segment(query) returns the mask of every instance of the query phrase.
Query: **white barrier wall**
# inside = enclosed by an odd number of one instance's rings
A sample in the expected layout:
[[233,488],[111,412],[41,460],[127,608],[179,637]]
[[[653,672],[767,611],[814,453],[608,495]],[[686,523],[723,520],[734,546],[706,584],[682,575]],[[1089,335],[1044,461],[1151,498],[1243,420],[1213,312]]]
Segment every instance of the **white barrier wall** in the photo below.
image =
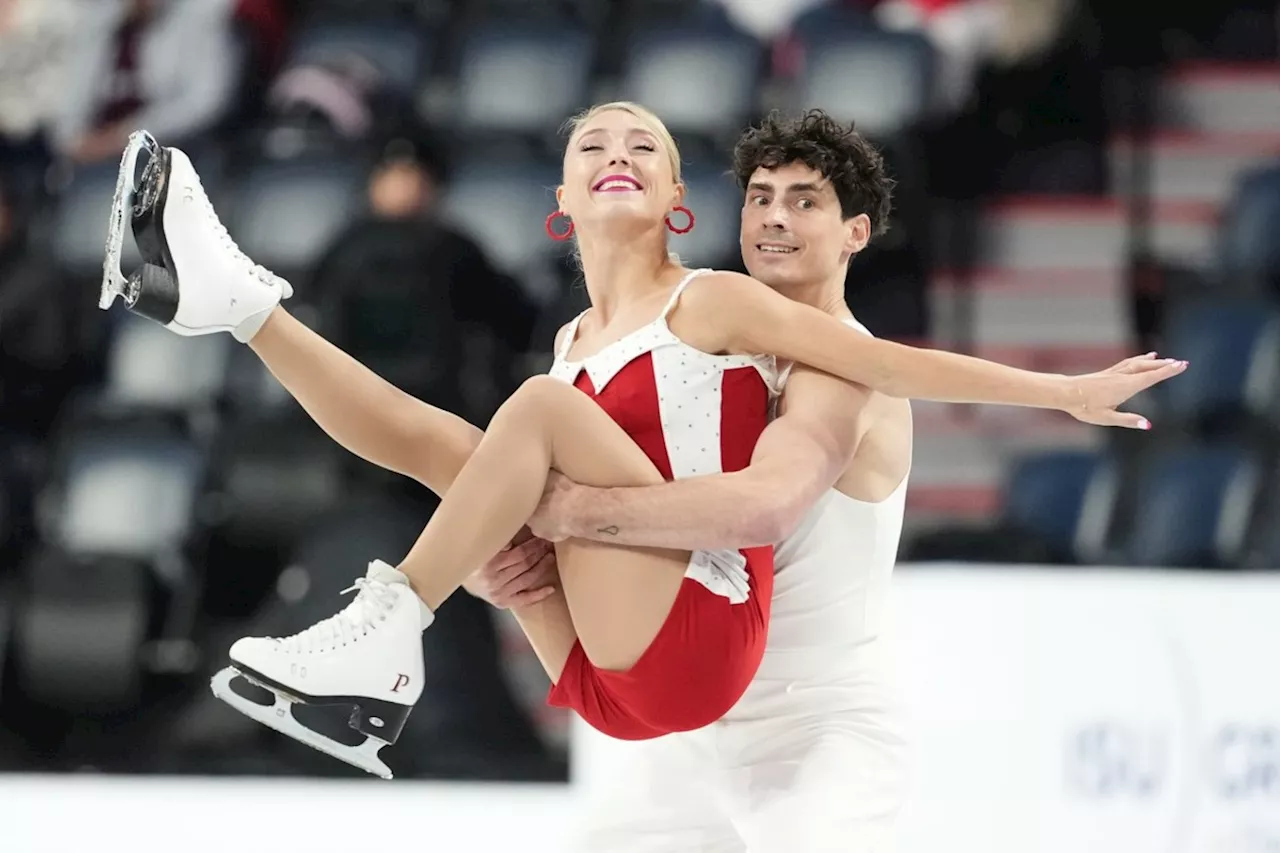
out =
[[[1280,843],[1280,576],[935,566],[901,569],[895,591],[902,685],[914,719],[918,757],[917,791],[902,816],[899,853],[1275,853]],[[88,849],[101,853],[264,851],[382,847],[530,853],[558,852],[575,808],[573,786],[523,787],[414,783],[152,779],[0,776],[0,851],[35,853]],[[577,785],[609,769],[609,753],[594,737],[574,742]]]
[[901,852],[1066,853],[1259,853],[1280,850],[1280,574],[1255,575],[963,569],[941,567],[903,572],[898,594],[899,660],[917,732],[919,775],[916,794],[902,818]]

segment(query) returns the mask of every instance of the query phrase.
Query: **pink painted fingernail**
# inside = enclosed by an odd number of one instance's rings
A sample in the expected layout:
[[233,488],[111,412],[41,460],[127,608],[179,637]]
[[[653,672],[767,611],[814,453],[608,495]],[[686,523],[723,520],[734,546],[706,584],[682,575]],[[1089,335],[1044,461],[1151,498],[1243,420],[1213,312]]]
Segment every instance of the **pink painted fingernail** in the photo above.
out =
[[1142,418],[1139,425],[1141,429],[1146,430],[1151,430],[1152,426],[1151,422],[1145,418]]

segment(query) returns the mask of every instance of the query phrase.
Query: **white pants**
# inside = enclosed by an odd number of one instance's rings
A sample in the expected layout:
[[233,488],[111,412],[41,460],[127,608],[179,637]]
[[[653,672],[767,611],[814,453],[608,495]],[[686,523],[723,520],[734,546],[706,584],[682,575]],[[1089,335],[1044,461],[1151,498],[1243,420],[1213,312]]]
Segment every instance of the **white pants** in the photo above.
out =
[[910,777],[908,747],[887,715],[843,712],[817,715],[778,715],[760,719],[727,721],[696,731],[644,742],[624,743],[588,735],[574,747],[608,751],[609,758],[583,782],[587,790],[574,836],[573,853],[890,853],[895,818],[907,794]]

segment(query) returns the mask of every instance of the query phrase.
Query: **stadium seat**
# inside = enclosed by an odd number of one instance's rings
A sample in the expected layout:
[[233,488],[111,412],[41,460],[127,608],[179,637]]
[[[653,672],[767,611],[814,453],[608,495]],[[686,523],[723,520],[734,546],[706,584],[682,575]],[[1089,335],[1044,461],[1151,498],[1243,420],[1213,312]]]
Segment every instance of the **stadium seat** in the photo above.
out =
[[262,160],[248,170],[240,179],[223,211],[225,225],[242,249],[257,262],[288,278],[305,277],[339,232],[363,209],[366,171],[355,157],[331,159],[308,159],[280,162]]
[[791,34],[803,41],[838,34],[855,34],[875,29],[875,23],[867,9],[844,2],[833,2],[829,1],[800,13],[792,23]]
[[16,686],[25,700],[47,709],[57,709],[79,715],[118,712],[135,708],[140,701],[144,678],[143,656],[152,617],[154,576],[145,562],[118,556],[105,557],[73,554],[55,547],[41,549],[23,566],[24,592],[14,619],[14,669]]
[[457,80],[458,99],[456,117],[458,129],[468,135],[492,133],[536,135],[540,137],[553,134],[568,116],[584,106],[588,98],[587,87],[592,55],[592,42],[585,32],[572,27],[540,22],[519,26],[492,23],[480,25],[464,39]]
[[398,93],[408,96],[414,92],[430,62],[428,46],[420,30],[397,19],[388,20],[320,21],[303,27],[293,39],[286,66],[340,61],[348,57],[358,57],[368,62],[377,72],[384,83]]
[[[743,195],[732,177],[723,170],[695,167],[685,172],[683,176],[687,189],[685,203],[696,215],[695,229],[683,235],[672,234],[668,245],[687,266],[721,266],[726,258],[739,254],[738,246]],[[674,225],[681,226],[683,222],[673,218]]]
[[245,418],[228,426],[220,436],[212,454],[213,463],[205,497],[218,536],[232,541],[235,547],[247,550],[259,546],[285,549],[324,512],[342,501],[344,486],[342,450],[310,421],[297,414],[285,417]]
[[477,162],[461,164],[450,182],[444,205],[445,214],[479,243],[497,266],[514,276],[524,278],[542,266],[557,248],[563,246],[552,241],[545,232],[545,218],[557,209],[555,190],[561,180],[561,170],[552,163],[490,161],[486,158]]
[[1190,362],[1193,368],[1179,378],[1156,389],[1162,417],[1203,430],[1212,431],[1241,426],[1241,418],[1249,413],[1262,418],[1269,416],[1280,389],[1280,311],[1265,302],[1246,300],[1220,300],[1183,304],[1167,322],[1164,334],[1164,351]]
[[923,118],[931,103],[934,57],[930,44],[918,34],[839,30],[808,34],[802,39],[805,61],[795,102],[825,110],[841,121],[855,121],[860,130],[874,138],[885,139],[909,128]]
[[1122,534],[1119,554],[1125,563],[1137,566],[1216,567],[1234,565],[1244,547],[1248,524],[1254,512],[1262,481],[1260,468],[1246,452],[1238,448],[1200,446],[1182,450],[1170,450],[1153,455],[1138,471],[1134,501],[1134,517],[1128,530]]
[[1067,450],[1042,453],[1021,459],[1015,466],[1004,493],[1002,516],[1003,526],[1036,536],[1045,544],[1056,560],[1069,561],[1074,557],[1077,537],[1080,532],[1088,492],[1098,481],[1105,468],[1104,459],[1096,453],[1082,450]]
[[205,458],[201,450],[178,429],[163,420],[126,418],[114,422],[84,421],[61,436],[52,463],[54,473],[46,493],[41,495],[41,524],[46,539],[70,553],[152,560],[183,551],[196,529],[196,504],[205,473]]
[[51,463],[52,475],[40,497],[39,519],[43,542],[24,564],[25,593],[18,622],[17,669],[22,693],[31,700],[71,713],[115,712],[136,707],[149,674],[188,674],[197,663],[198,649],[194,640],[202,584],[191,553],[202,531],[197,514],[197,499],[205,471],[205,455],[177,426],[162,418],[122,417],[112,420],[84,420],[63,428]]
[[731,139],[752,116],[755,110],[765,48],[751,36],[723,25],[709,24],[691,26],[682,24],[649,25],[633,36],[628,47],[628,56],[621,89],[624,98],[643,104],[656,112],[683,144],[691,134],[715,140]]
[[230,354],[236,342],[227,335],[184,337],[175,335],[155,322],[127,313],[118,322],[109,344],[106,382],[103,390],[106,403],[127,408],[146,408],[179,411],[212,408],[223,390]]
[[1235,191],[1226,207],[1219,234],[1219,264],[1225,283],[1233,289],[1273,295],[1280,286],[1280,241],[1275,238],[1280,232],[1280,165],[1245,172],[1237,181]]

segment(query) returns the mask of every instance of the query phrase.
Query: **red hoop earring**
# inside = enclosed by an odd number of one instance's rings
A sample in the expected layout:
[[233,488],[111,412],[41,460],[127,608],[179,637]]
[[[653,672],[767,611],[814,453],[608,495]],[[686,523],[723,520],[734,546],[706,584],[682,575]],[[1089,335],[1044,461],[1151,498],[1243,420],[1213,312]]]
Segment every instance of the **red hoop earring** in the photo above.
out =
[[[546,232],[551,239],[558,241],[564,241],[569,239],[574,234],[574,224],[568,216],[558,211],[554,211],[546,219],[545,224]],[[562,232],[555,231],[555,223],[558,218],[563,218],[569,221],[567,229]]]
[[688,220],[687,224],[683,227],[677,227],[671,223],[670,214],[665,217],[666,224],[670,231],[676,234],[685,234],[693,229],[696,221],[693,213],[689,208],[682,206],[678,206],[672,209],[672,213],[679,212],[685,214]]

